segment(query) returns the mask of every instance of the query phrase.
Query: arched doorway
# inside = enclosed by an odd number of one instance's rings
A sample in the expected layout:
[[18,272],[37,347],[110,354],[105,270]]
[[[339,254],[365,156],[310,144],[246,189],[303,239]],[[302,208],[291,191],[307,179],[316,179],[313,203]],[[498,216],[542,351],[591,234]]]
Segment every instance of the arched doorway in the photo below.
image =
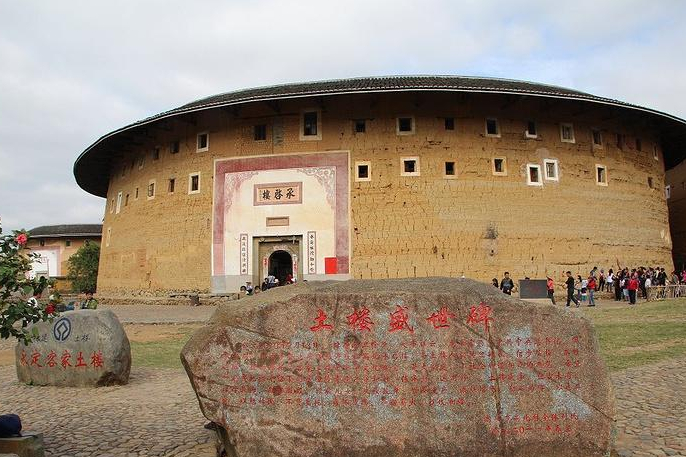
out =
[[277,250],[270,255],[269,260],[269,265],[268,269],[269,273],[278,279],[280,285],[284,285],[286,282],[286,277],[289,275],[293,276],[293,260],[291,254],[283,250]]

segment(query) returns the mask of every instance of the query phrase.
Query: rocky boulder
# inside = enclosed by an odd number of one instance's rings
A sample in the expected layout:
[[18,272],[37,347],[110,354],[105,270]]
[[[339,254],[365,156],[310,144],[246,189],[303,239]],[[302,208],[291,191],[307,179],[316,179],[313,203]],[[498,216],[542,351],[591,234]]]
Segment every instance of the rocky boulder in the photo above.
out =
[[51,322],[42,322],[34,325],[38,330],[38,335],[29,346],[19,343],[16,347],[16,368],[19,381],[36,385],[69,386],[99,386],[128,384],[131,362],[131,353],[129,341],[121,324],[114,313],[108,310],[76,310],[62,313]]
[[206,326],[195,333],[180,355],[205,417],[221,426],[221,436],[230,457],[280,456],[386,456],[520,456],[593,457],[607,454],[613,425],[614,401],[610,382],[591,324],[580,315],[547,305],[534,305],[504,295],[491,286],[465,279],[429,278],[394,280],[356,280],[339,283],[302,284],[277,288],[219,308]]

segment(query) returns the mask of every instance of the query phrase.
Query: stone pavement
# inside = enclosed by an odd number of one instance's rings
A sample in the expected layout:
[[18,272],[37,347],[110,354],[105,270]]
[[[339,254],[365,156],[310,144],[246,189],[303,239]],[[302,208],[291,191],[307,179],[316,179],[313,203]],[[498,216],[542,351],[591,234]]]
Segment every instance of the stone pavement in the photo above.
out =
[[618,416],[617,423],[618,435],[616,449],[621,457],[639,457],[686,456],[686,358],[681,358],[641,367],[632,368],[616,373],[612,376],[616,394]]
[[31,386],[18,384],[14,366],[0,367],[0,389],[2,396],[0,403],[0,413],[14,412],[21,416],[24,429],[43,432],[47,457],[135,456],[215,457],[214,433],[202,428],[206,421],[199,409],[197,400],[184,371],[176,369],[165,369],[133,368],[129,385],[97,388],[67,388]]

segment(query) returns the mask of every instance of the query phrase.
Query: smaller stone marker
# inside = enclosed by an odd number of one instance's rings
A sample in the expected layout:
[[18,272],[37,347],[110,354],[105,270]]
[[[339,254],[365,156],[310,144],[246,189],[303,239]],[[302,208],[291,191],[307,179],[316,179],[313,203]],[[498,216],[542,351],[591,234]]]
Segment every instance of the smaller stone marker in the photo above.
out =
[[19,342],[15,348],[17,377],[22,382],[37,385],[68,386],[92,386],[123,385],[128,383],[131,363],[130,345],[124,329],[114,313],[108,310],[80,310],[62,313],[51,323],[47,321],[33,325],[38,328],[38,336],[27,346]]
[[19,457],[44,457],[43,433],[24,431],[21,437],[0,438],[0,457],[7,456],[11,456],[15,455]]

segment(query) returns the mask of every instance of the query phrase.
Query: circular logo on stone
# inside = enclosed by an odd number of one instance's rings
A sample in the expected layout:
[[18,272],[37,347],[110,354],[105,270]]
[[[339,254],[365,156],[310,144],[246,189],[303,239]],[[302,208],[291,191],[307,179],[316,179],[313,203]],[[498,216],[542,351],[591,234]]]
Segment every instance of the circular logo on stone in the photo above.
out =
[[67,318],[61,318],[54,324],[53,331],[54,338],[58,341],[64,341],[70,336],[72,328],[71,321]]

